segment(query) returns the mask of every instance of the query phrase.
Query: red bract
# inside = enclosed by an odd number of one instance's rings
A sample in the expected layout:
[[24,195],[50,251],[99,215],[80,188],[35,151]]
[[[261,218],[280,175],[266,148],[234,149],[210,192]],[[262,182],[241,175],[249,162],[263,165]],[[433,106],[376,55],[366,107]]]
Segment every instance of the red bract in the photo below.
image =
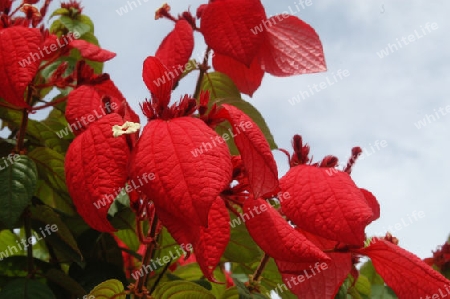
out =
[[233,106],[224,104],[215,117],[226,119],[231,125],[234,136],[234,140],[241,154],[242,160],[249,177],[249,181],[253,194],[254,198],[257,198],[270,195],[278,191],[278,176],[277,167],[268,143],[260,129],[252,120],[252,119],[240,110]]
[[102,97],[93,86],[84,85],[74,90],[69,94],[66,109],[65,116],[75,135],[79,134],[89,127],[88,126],[105,115],[111,113],[119,108],[119,103],[113,100],[107,107],[102,101]]
[[[240,91],[251,96],[260,85],[264,72],[270,73],[275,76],[287,76],[325,71],[326,67],[322,45],[318,35],[312,27],[295,16],[285,15],[278,15],[262,21],[258,24],[249,30],[254,34],[252,35],[263,37],[263,41],[260,48],[250,63],[246,64],[228,53],[224,53],[217,51],[219,55],[213,61],[214,68],[218,71],[226,74],[233,80]],[[221,1],[225,4],[229,1]],[[246,12],[240,12],[241,16]]]
[[178,20],[173,30],[163,41],[154,56],[159,59],[168,69],[171,73],[171,77],[173,81],[177,81],[183,72],[191,56],[194,46],[194,39],[192,26],[186,20]]
[[206,278],[212,281],[216,281],[213,275],[214,270],[220,261],[220,259],[226,248],[230,237],[230,229],[228,212],[222,199],[218,196],[213,203],[209,212],[208,221],[208,227],[204,227],[179,218],[175,217],[163,209],[157,206],[157,214],[164,226],[165,225],[172,236],[179,244],[192,244],[197,261]]
[[326,168],[322,168],[306,165],[300,165],[290,169],[286,175],[280,180],[280,184],[282,191],[290,193],[290,198],[284,199],[281,203],[283,211],[289,219],[293,221],[298,227],[322,237],[352,245],[362,246],[365,238],[364,230],[367,225],[373,218],[373,213],[366,201],[364,195],[354,183],[348,174],[340,171],[336,171],[329,175]]
[[[89,127],[89,125],[107,114],[114,112],[122,116],[124,121],[129,121],[139,123],[139,117],[128,104],[126,100],[111,80],[108,79],[98,84],[88,85],[83,85],[71,91],[68,97],[65,116],[74,134],[77,135]],[[133,142],[138,138],[138,131],[135,135],[131,135]]]
[[117,55],[116,54],[107,50],[101,48],[84,40],[74,40],[69,43],[69,47],[78,49],[80,52],[82,57],[93,61],[104,62],[109,60],[115,57]]
[[258,59],[256,58],[254,59],[249,68],[243,64],[237,61],[230,57],[223,55],[215,53],[212,60],[213,65],[215,69],[229,76],[236,85],[241,92],[252,96],[254,92],[258,89],[261,84],[262,79],[264,75],[264,71],[262,70]]
[[260,199],[248,199],[244,202],[242,218],[250,234],[257,244],[270,256],[278,260],[296,262],[306,262],[325,261],[329,259],[322,251],[304,237],[301,233],[296,230],[287,222],[281,216],[277,211],[264,200]]
[[159,106],[163,107],[167,106],[169,102],[173,84],[173,79],[169,76],[169,72],[166,66],[162,64],[158,58],[153,57],[149,56],[144,62],[143,67],[143,79],[155,102],[157,102]]
[[252,29],[262,24],[262,21],[266,19],[265,11],[259,0],[225,0],[221,1],[216,1],[212,2],[202,9],[201,18],[201,31],[207,44],[216,52],[233,58],[249,67],[253,60],[256,56],[264,40],[264,36],[252,33]]
[[360,190],[363,194],[365,198],[367,203],[371,209],[373,213],[373,215],[370,219],[371,222],[377,220],[380,216],[380,206],[377,200],[373,194],[369,191],[365,189],[361,188],[360,189]]
[[194,250],[198,262],[207,279],[212,281],[216,281],[212,273],[219,263],[222,256],[228,244],[230,237],[230,217],[223,201],[220,197],[217,197],[210,210],[208,221],[209,224],[207,228],[202,226],[200,228],[200,233],[198,241],[195,243]]
[[374,238],[368,247],[359,250],[356,252],[366,255],[370,257],[376,270],[383,278],[386,284],[391,287],[399,298],[404,299],[431,298],[431,297],[440,298],[446,297],[450,290],[450,281],[437,272],[413,254],[383,239]]
[[176,216],[196,224],[207,226],[209,209],[220,192],[230,183],[232,168],[230,155],[226,145],[215,132],[199,119],[191,117],[179,117],[167,121],[158,119],[148,122],[133,152],[130,164],[130,173],[132,177],[141,176],[146,173],[155,173],[155,179],[146,184],[142,188],[146,195],[158,205]]
[[[345,253],[334,252],[326,254],[332,259],[330,261],[322,262],[297,263],[275,260],[284,282],[288,289],[300,298],[323,299],[330,299],[335,298],[339,288],[350,272],[352,267],[351,253]],[[310,241],[321,250],[328,250],[332,249],[336,246],[337,242],[324,239],[304,231],[299,230]]]
[[43,55],[40,47],[44,41],[40,31],[36,29],[27,28],[19,26],[8,28],[0,29],[0,70],[0,97],[9,103],[15,106],[24,108],[30,106],[24,100],[24,92],[33,79],[37,71]]
[[264,35],[265,39],[260,53],[261,65],[263,70],[275,76],[289,76],[299,74],[322,72],[326,70],[323,49],[319,37],[313,28],[295,16],[289,16],[286,18],[280,15],[269,18],[268,22],[271,24],[267,29]]
[[117,114],[113,113],[104,117],[90,125],[88,129],[75,139],[71,144],[66,155],[65,162],[65,170],[67,187],[78,212],[91,227],[99,231],[106,232],[110,232],[115,231],[107,219],[108,210],[112,202],[111,197],[115,198],[121,188],[125,187],[127,179],[126,171],[130,154],[129,148],[127,144],[125,136],[113,137],[112,127],[115,125],[122,125],[124,120]]

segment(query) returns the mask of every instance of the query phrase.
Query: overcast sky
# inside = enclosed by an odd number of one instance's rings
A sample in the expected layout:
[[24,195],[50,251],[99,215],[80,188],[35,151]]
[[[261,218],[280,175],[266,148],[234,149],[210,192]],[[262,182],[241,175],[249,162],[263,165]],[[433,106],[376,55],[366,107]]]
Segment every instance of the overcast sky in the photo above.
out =
[[[361,146],[364,150],[363,159],[357,162],[352,175],[356,184],[373,192],[381,206],[381,218],[367,228],[368,234],[391,232],[400,239],[401,246],[423,258],[430,256],[432,251],[446,240],[450,230],[449,210],[450,178],[449,139],[450,117],[450,87],[449,64],[450,52],[448,15],[450,2],[405,1],[401,3],[377,1],[311,1],[311,5],[302,7],[299,1],[282,0],[274,1],[264,0],[268,17],[290,10],[316,29],[323,43],[328,69],[326,73],[279,78],[266,75],[260,89],[249,100],[264,116],[279,146],[291,150],[290,142],[295,133],[301,134],[311,147],[311,152],[317,161],[329,153],[338,156],[342,164],[346,162],[353,146]],[[154,54],[162,39],[174,27],[172,22],[165,20],[154,21],[154,11],[164,2],[134,0],[139,7],[130,10],[131,1],[117,0],[83,0],[84,12],[94,20],[95,32],[103,47],[117,53],[117,57],[106,64],[105,68],[135,110],[139,112],[144,123],[138,104],[149,95],[141,77],[143,59]],[[169,2],[175,15],[191,6],[192,13],[204,1],[178,1]],[[196,74],[182,83],[171,98],[177,100],[182,93],[193,93]],[[334,82],[309,97],[300,98],[311,87],[322,82]],[[281,176],[288,170],[285,155],[275,152]],[[206,49],[201,36],[197,35],[194,57]],[[129,12],[119,15],[118,10],[127,5]],[[345,71],[346,76],[332,77]]]

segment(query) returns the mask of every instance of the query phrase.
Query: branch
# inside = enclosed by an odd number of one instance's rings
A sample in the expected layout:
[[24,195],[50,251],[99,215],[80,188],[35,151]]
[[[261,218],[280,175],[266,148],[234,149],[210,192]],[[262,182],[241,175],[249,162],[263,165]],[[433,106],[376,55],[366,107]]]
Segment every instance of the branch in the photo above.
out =
[[209,52],[210,54],[211,49],[208,47],[205,53],[202,64],[199,66],[200,72],[197,82],[194,95],[194,99],[197,99],[199,96],[202,82],[205,74],[208,69]]

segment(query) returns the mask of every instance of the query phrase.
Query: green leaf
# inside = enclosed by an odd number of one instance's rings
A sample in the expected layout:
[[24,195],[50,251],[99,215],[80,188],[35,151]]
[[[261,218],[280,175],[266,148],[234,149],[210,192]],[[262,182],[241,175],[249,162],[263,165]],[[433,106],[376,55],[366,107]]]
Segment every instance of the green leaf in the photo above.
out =
[[[230,213],[230,217],[232,226],[231,231],[230,240],[228,244],[224,253],[224,257],[227,261],[231,262],[242,263],[249,263],[259,261],[261,257],[261,253],[258,247],[249,234],[241,218],[236,217],[234,214]],[[236,221],[240,220],[240,224]],[[235,225],[233,228],[233,224]]]
[[125,299],[127,295],[123,294],[124,290],[123,284],[120,281],[113,279],[104,282],[95,287],[90,293],[88,297],[89,299],[89,296],[94,296],[94,298],[99,299],[108,299],[112,298],[117,299]]
[[[204,278],[204,275],[199,266],[198,263],[190,263],[182,267],[178,267],[172,274],[177,276],[180,279],[189,281],[194,282],[200,285],[209,290],[214,294],[216,298],[219,298],[221,294],[225,291],[227,285],[219,283],[214,283],[212,284]],[[225,283],[226,278],[224,274],[218,266],[214,271],[213,274],[217,281]]]
[[239,292],[236,286],[229,288],[225,291],[220,299],[240,299]]
[[[56,214],[49,206],[39,205],[31,208],[31,218],[36,222],[33,226],[34,230],[39,234],[44,235],[48,243],[50,243],[54,248],[59,250],[69,257],[71,261],[81,262],[83,258],[79,249],[77,243],[69,229],[57,213]],[[50,233],[43,229],[49,225],[52,228]]]
[[50,19],[54,17],[55,16],[59,16],[66,15],[66,17],[69,13],[69,10],[66,8],[59,8],[57,9],[53,12],[49,18]]
[[172,282],[163,283],[157,287],[153,295],[155,299],[215,299],[216,297],[210,292],[204,288],[195,283],[186,281],[174,281]]
[[61,154],[49,148],[39,147],[31,151],[28,155],[36,164],[39,178],[46,182],[60,197],[61,201],[53,202],[49,202],[45,198],[39,197],[43,202],[58,210],[70,211],[74,209],[72,201],[68,193],[65,181],[64,162],[64,156]]
[[[20,249],[21,248],[17,245],[20,244],[20,238],[10,230],[2,230],[0,233],[0,261],[11,256],[16,255],[20,255],[25,253],[25,251]],[[22,248],[23,250],[23,246],[21,246]],[[17,243],[15,242],[18,241]]]
[[[108,215],[108,219],[113,226],[117,229],[134,229],[135,227],[135,214],[131,208],[127,207],[123,207],[112,216]],[[116,207],[119,205],[117,204],[114,206]]]
[[232,80],[226,75],[222,73],[218,72],[214,72],[210,73],[206,73],[203,79],[200,87],[202,91],[209,91],[211,101],[211,105],[213,104],[215,99],[222,98],[241,98],[241,95],[238,89]]
[[35,197],[39,198],[43,203],[51,207],[56,209],[60,212],[65,214],[69,216],[73,216],[78,215],[71,201],[67,201],[67,194],[62,193],[61,191],[57,191],[51,187],[50,187],[48,183],[42,180],[39,180],[36,188]]
[[[24,209],[31,203],[31,199],[36,188],[37,176],[36,165],[27,156],[17,155],[13,155],[10,160],[3,158],[0,161],[0,221],[8,227],[12,229],[19,219]],[[12,160],[14,163],[10,164]]]
[[[262,294],[267,294],[281,286],[283,292],[279,292],[279,296],[287,299],[298,298],[289,291],[287,291],[283,288],[284,283],[276,265],[272,257],[267,263],[262,274],[261,282],[259,287]],[[260,261],[249,264],[233,264],[232,271],[234,280],[239,277],[234,273],[240,273],[239,278],[246,278],[244,279],[240,279],[240,282],[244,282],[248,281],[248,276],[254,273],[256,269],[260,264]]]
[[256,293],[250,293],[245,284],[238,280],[234,279],[235,284],[239,295],[239,299],[265,299],[270,298],[262,294]]
[[370,296],[371,292],[371,284],[367,277],[361,274],[360,274],[356,282],[355,287],[356,289],[360,294]]
[[56,299],[56,298],[50,289],[45,285],[38,281],[24,278],[20,278],[13,281],[7,284],[0,292],[0,299],[12,299],[10,298],[19,299]]
[[14,128],[18,129],[19,128],[21,124],[22,116],[21,111],[17,110],[9,109],[0,109],[0,119],[2,119],[4,123],[7,123],[9,128]]
[[370,298],[373,299],[396,299],[397,297],[393,291],[388,287],[383,285],[373,285],[371,291],[372,294]]
[[65,27],[62,22],[58,19],[57,19],[50,25],[49,32],[53,34],[55,34],[60,37],[61,36],[63,31],[65,28]]
[[86,33],[91,31],[91,27],[81,21],[72,19],[70,17],[66,16],[61,16],[59,20],[69,31],[70,32],[76,32],[81,36],[85,34]]
[[372,262],[369,260],[363,265],[362,266],[360,270],[360,274],[364,275],[368,280],[371,285],[383,285],[384,287],[384,281],[380,275],[378,274],[373,266]]
[[82,23],[87,25],[90,26],[91,30],[87,33],[94,33],[94,24],[89,16],[85,15],[79,15],[77,19]]
[[[130,202],[128,194],[125,190],[126,190],[126,187],[121,190],[112,203],[108,211],[108,216],[113,217],[118,213],[121,211],[126,209],[130,207]],[[128,185],[127,183],[126,186]]]
[[[57,126],[54,119],[52,123],[48,117],[46,121],[37,121],[29,119],[26,132],[26,137],[28,138],[35,144],[48,147],[60,153],[66,152],[69,145],[69,141],[59,138],[57,133],[61,128],[61,126]],[[0,118],[7,122],[14,127],[18,128],[20,125],[22,117],[21,112],[17,110],[7,109],[0,109]]]
[[[115,236],[119,238],[121,241],[125,243],[130,250],[136,251],[139,249],[140,245],[139,239],[136,233],[136,231],[133,227],[133,229],[124,229],[118,230],[115,234]],[[132,225],[131,222],[130,225]]]
[[53,282],[60,286],[71,293],[72,294],[78,297],[83,297],[86,293],[86,291],[82,288],[80,284],[66,274],[62,271],[57,269],[52,268],[45,273],[45,276],[48,280]]

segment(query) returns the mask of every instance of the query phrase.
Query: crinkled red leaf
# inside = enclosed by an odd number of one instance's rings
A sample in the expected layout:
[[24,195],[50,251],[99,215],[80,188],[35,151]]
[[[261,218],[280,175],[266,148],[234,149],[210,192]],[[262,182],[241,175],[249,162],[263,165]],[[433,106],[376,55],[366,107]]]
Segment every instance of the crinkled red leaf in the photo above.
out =
[[17,26],[4,29],[0,29],[0,97],[9,103],[15,106],[24,108],[30,106],[25,102],[24,93],[28,85],[34,77],[37,71],[42,58],[40,47],[43,42],[43,37],[38,29],[27,28],[20,26]]
[[[94,85],[83,85],[71,91],[68,97],[65,116],[74,134],[77,135],[84,131],[90,124],[96,121],[108,113],[115,112],[122,116],[124,121],[129,121],[137,123],[140,122],[139,117],[128,104],[126,100],[114,84],[112,80],[105,80],[104,82]],[[136,134],[130,135],[134,142],[138,137],[138,131]],[[107,96],[109,99],[108,103],[104,103],[102,99]]]
[[263,34],[258,34],[255,28],[259,27],[266,18],[265,12],[260,0],[229,0],[225,1],[215,1],[207,5],[202,11],[200,29],[204,36],[207,45],[217,53],[229,56],[242,63],[249,66],[257,54],[264,40]]
[[248,199],[244,202],[243,209],[243,215],[240,216],[244,222],[250,234],[255,241],[261,248],[265,252],[270,256],[277,260],[295,262],[306,262],[325,261],[330,259],[322,251],[309,241],[300,232],[296,230],[270,205],[264,199]]
[[374,195],[369,191],[365,189],[361,188],[360,189],[360,190],[363,194],[365,198],[367,203],[372,210],[373,214],[372,218],[370,220],[371,222],[377,220],[380,216],[380,207],[379,203]]
[[143,67],[143,79],[148,89],[151,93],[153,98],[159,102],[162,107],[167,106],[170,100],[172,89],[173,83],[173,79],[170,75],[168,70],[166,66],[162,64],[160,60],[156,57],[148,56],[144,62]]
[[[296,263],[276,260],[276,263],[282,275],[283,281],[290,291],[300,298],[323,299],[334,299],[341,285],[351,271],[352,265],[351,253],[329,253],[327,254],[331,259],[330,261],[309,263]],[[328,240],[309,233],[304,231],[299,230],[304,236],[321,250],[329,250],[334,248],[337,242]]]
[[270,194],[278,190],[278,175],[277,166],[267,141],[262,132],[252,119],[243,112],[235,107],[224,103],[221,110],[217,113],[216,117],[225,119],[231,124],[235,143],[239,150],[245,167],[248,173],[250,185],[253,192],[253,197],[258,198]]
[[261,49],[260,56],[262,69],[271,74],[279,77],[301,74],[320,72],[326,71],[326,67],[322,45],[318,35],[312,27],[295,16],[290,16],[285,18],[281,15],[271,17],[268,21],[272,25],[267,27],[265,34],[265,40]]
[[366,255],[370,257],[377,273],[381,275],[387,285],[392,288],[398,297],[402,299],[433,298],[444,298],[450,294],[450,281],[413,254],[383,239],[374,239],[368,247],[358,250],[358,253]]
[[261,84],[262,79],[264,75],[264,72],[261,68],[259,61],[255,58],[251,64],[249,68],[242,63],[230,57],[216,53],[213,57],[212,61],[214,69],[229,76],[236,85],[241,92],[252,96],[254,92],[258,89]]
[[180,20],[176,22],[175,27],[172,32],[168,34],[162,42],[155,55],[174,75],[174,81],[177,81],[183,72],[191,56],[194,46],[194,39],[192,26],[185,20]]
[[163,225],[165,226],[172,237],[179,245],[183,244],[185,245],[190,244],[193,246],[197,241],[199,237],[200,231],[198,225],[194,225],[190,222],[177,216],[172,213],[167,211],[161,207],[155,202],[156,212],[158,217]]
[[103,62],[107,61],[115,57],[117,55],[116,54],[110,51],[101,48],[84,40],[74,40],[69,43],[70,48],[75,48],[79,50],[83,58],[94,61]]
[[65,160],[65,170],[67,187],[78,212],[91,227],[102,232],[113,232],[115,230],[107,219],[108,210],[119,190],[124,187],[127,180],[127,167],[130,154],[125,137],[121,136],[117,138],[113,138],[112,127],[115,125],[122,125],[124,120],[117,114],[113,113],[102,118],[94,123],[84,132],[73,140],[67,152]]
[[142,135],[133,151],[130,173],[133,178],[145,174],[155,173],[155,179],[150,181],[142,187],[143,192],[159,206],[176,216],[187,221],[207,226],[209,209],[216,198],[223,189],[230,184],[232,172],[231,157],[225,142],[213,141],[220,139],[215,132],[199,119],[191,117],[181,117],[165,121],[160,119],[149,122],[144,129]]
[[112,112],[119,107],[119,103],[115,102],[107,110],[102,101],[102,97],[93,86],[83,85],[71,91],[68,97],[65,115],[71,129],[76,136],[88,128],[91,124],[100,119],[104,116]]
[[280,186],[283,192],[288,192],[290,198],[283,198],[281,203],[282,209],[286,216],[291,220],[300,228],[320,236],[352,245],[362,246],[364,242],[365,236],[364,230],[373,217],[373,213],[366,201],[364,195],[355,184],[347,173],[339,171],[329,175],[326,168],[322,168],[306,165],[300,165],[290,169],[283,178],[280,179]]
[[222,198],[217,197],[210,209],[208,221],[208,227],[200,227],[200,233],[198,241],[194,246],[194,250],[198,263],[206,278],[212,281],[216,281],[213,275],[213,272],[219,263],[222,256],[228,244],[230,237],[230,220],[229,215]]
[[204,227],[199,225],[195,225],[190,221],[178,218],[171,213],[165,210],[160,208],[156,205],[158,217],[178,244],[190,244],[193,246],[196,259],[206,278],[212,281],[216,281],[213,275],[214,270],[220,261],[220,259],[228,244],[230,236],[229,214],[222,199],[218,196],[212,205],[208,217],[208,227]]
[[[117,103],[120,106],[114,111],[123,117],[124,121],[128,121],[136,123],[140,123],[140,118],[131,107],[123,95],[111,79],[109,79],[93,86],[99,93],[102,97],[107,96],[111,98],[111,102]],[[139,131],[134,134],[129,135],[131,139],[133,145],[139,137]]]

